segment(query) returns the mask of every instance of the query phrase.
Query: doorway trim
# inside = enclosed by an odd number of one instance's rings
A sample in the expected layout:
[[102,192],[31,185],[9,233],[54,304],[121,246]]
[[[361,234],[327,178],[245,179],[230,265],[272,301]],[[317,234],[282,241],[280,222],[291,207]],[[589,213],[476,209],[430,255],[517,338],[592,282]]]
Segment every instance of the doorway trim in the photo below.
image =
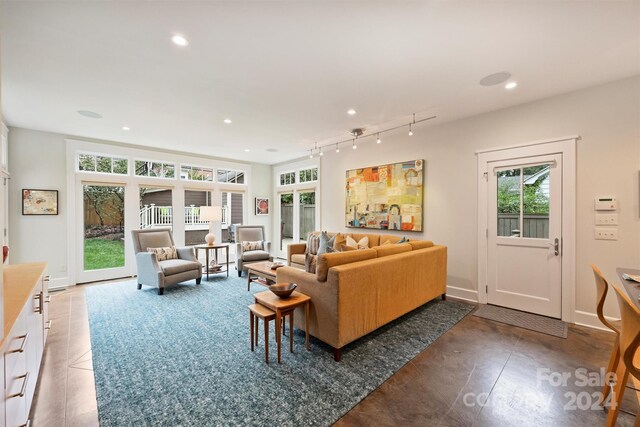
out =
[[488,162],[551,154],[562,154],[563,163],[562,182],[562,310],[561,320],[574,323],[575,290],[576,194],[576,142],[581,139],[578,135],[560,138],[533,142],[520,145],[477,151],[477,190],[478,226],[477,230],[478,248],[478,303],[487,304],[488,242]]

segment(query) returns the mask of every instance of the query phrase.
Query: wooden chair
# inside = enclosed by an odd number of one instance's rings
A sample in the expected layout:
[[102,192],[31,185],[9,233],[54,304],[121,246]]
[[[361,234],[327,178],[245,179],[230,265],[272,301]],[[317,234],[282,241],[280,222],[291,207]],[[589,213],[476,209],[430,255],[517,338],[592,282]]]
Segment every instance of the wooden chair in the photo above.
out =
[[[629,374],[640,380],[640,371],[634,364],[634,357],[640,345],[640,311],[633,301],[630,300],[625,291],[613,285],[616,294],[620,310],[621,318],[621,326],[619,336],[619,360],[623,363],[618,363],[616,371],[616,381],[611,400],[611,404],[607,418],[606,426],[611,427],[615,426],[616,422]],[[640,426],[640,414],[637,414],[634,426]]]
[[[599,319],[604,325],[615,333],[615,339],[608,364],[606,374],[615,373],[617,368],[620,357],[620,350],[619,345],[620,335],[620,331],[606,319],[603,313],[603,308],[608,291],[609,285],[599,268],[592,264],[592,268],[594,275],[597,289],[596,308],[597,315]],[[609,384],[605,383],[602,390],[602,402],[605,402],[611,388]]]

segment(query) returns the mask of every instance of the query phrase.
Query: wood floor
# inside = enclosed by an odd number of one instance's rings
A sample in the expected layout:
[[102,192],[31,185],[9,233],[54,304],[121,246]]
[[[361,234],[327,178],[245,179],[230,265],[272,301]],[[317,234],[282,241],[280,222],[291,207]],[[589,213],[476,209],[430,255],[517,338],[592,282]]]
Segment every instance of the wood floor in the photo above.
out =
[[[411,361],[338,421],[337,426],[530,426],[602,426],[607,415],[600,409],[591,409],[592,393],[600,389],[596,386],[579,386],[575,373],[579,367],[593,373],[606,364],[613,339],[611,334],[582,327],[570,327],[567,339],[561,339],[479,318],[469,315]],[[42,374],[31,413],[32,427],[98,426],[95,387],[92,368],[90,337],[84,286],[76,286],[70,290],[53,293],[49,316],[53,322],[44,356]],[[546,375],[558,372],[571,374],[565,386],[553,386]],[[628,390],[622,408],[635,414],[639,407],[632,390]],[[633,425],[635,416],[621,413],[618,422],[620,426]],[[571,409],[572,396],[580,397],[575,404],[589,409]]]

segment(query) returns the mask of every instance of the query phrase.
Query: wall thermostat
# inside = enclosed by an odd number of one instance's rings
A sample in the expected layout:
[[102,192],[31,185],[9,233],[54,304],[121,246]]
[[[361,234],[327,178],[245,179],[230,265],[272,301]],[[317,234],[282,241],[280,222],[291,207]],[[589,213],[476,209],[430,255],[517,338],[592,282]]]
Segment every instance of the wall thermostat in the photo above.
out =
[[617,210],[618,205],[615,197],[601,197],[599,198],[595,198],[595,202],[594,206],[596,211],[610,211]]

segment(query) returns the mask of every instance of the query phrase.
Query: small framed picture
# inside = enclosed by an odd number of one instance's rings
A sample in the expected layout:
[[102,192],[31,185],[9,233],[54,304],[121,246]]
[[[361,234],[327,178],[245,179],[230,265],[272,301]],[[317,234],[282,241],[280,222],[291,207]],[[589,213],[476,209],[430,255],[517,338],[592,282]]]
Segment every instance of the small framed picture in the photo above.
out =
[[53,190],[23,189],[22,192],[22,215],[58,215],[58,190]]
[[269,200],[268,198],[260,197],[256,197],[255,201],[255,205],[256,215],[269,215]]

